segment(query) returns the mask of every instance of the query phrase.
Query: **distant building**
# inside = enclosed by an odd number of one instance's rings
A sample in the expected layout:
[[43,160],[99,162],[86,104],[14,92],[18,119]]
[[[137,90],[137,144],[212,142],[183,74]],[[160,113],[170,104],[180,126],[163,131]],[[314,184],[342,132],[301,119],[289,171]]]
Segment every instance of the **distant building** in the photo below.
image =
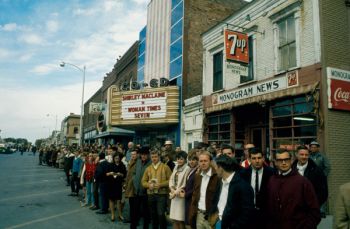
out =
[[80,123],[80,115],[77,115],[73,113],[70,113],[70,115],[64,118],[63,122],[62,120],[61,131],[61,137],[60,139],[62,144],[71,146],[71,145],[75,144],[78,145],[79,143],[79,139],[80,133],[79,135]]

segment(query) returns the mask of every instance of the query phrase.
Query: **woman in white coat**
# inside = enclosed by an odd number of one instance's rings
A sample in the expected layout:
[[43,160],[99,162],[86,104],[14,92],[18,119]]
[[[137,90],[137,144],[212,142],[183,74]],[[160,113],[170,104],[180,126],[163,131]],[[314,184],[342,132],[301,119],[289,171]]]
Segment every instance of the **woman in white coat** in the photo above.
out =
[[177,164],[173,171],[169,181],[169,186],[170,190],[169,197],[171,199],[170,212],[169,218],[173,221],[173,229],[185,229],[185,200],[184,191],[186,180],[187,175],[190,170],[186,162],[187,157],[187,153],[183,151],[179,151],[176,155]]

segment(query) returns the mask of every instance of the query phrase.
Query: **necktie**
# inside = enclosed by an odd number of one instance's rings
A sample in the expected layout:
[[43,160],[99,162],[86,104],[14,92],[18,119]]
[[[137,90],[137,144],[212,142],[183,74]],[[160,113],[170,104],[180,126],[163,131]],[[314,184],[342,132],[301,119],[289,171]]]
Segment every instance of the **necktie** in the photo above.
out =
[[255,194],[256,196],[259,191],[259,177],[258,170],[256,170],[256,174],[255,185]]

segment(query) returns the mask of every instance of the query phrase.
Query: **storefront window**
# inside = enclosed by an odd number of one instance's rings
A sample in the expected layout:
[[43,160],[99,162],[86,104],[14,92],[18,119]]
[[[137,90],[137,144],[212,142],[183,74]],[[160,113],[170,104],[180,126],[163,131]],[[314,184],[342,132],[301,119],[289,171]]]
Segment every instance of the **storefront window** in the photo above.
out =
[[219,145],[222,143],[230,143],[230,131],[231,117],[230,113],[219,113],[221,114],[216,114],[208,116],[208,137],[209,143],[211,142],[215,142]]
[[280,148],[285,148],[289,150],[295,150],[296,147],[301,144],[308,144],[313,140],[317,138],[317,121],[316,117],[313,112],[313,100],[307,100],[305,96],[301,96],[295,98],[286,100],[282,100],[277,102],[271,106],[272,112],[272,134],[273,150],[276,150]]

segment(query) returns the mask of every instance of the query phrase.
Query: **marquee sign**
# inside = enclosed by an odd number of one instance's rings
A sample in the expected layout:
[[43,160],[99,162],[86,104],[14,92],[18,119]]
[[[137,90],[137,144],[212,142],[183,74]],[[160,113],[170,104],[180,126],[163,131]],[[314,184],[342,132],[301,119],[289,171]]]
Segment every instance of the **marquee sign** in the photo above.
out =
[[109,98],[110,110],[109,121],[110,125],[114,126],[127,125],[146,124],[169,123],[177,123],[179,116],[179,90],[177,86],[173,86],[157,88],[149,88],[141,90],[127,91],[118,91],[116,87],[112,86],[109,90]]
[[328,92],[328,108],[330,109],[334,109],[345,110],[350,111],[350,71],[342,70],[334,68],[328,67],[327,66],[327,70]]

